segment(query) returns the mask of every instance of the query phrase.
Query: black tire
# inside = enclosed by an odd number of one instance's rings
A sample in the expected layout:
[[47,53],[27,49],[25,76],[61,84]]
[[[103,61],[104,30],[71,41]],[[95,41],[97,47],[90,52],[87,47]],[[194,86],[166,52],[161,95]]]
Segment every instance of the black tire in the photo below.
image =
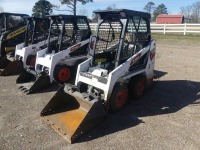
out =
[[5,55],[4,57],[0,57],[0,69],[4,69],[6,67],[11,63],[10,60],[9,61]]
[[68,83],[70,81],[72,74],[72,67],[62,64],[64,65],[61,65],[59,64],[58,66],[57,64],[54,70],[53,76],[54,76],[55,81],[61,84]]
[[116,84],[113,89],[109,102],[111,111],[117,111],[123,108],[123,107],[126,103],[128,98],[128,90],[127,86],[124,85],[120,83],[116,83]]
[[35,67],[36,60],[36,56],[34,55],[29,55],[26,60],[26,63],[28,66]]
[[130,82],[129,87],[129,91],[131,98],[136,99],[140,98],[144,93],[146,89],[146,78],[142,75],[138,75],[140,76],[133,77]]

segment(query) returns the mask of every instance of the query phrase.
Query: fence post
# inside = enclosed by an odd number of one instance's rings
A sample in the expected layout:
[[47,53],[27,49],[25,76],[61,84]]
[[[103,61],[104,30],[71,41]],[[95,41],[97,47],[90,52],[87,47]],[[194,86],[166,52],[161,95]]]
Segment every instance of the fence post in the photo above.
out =
[[117,27],[117,32],[119,32],[119,28],[116,23],[115,24]]
[[187,27],[187,23],[185,23],[184,30],[184,35],[186,35]]
[[164,25],[164,34],[166,34],[166,22]]

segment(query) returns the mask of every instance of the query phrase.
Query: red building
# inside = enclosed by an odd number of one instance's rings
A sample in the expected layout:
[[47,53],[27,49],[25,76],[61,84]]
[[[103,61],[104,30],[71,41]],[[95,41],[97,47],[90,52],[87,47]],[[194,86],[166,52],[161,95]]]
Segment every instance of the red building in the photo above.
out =
[[169,24],[180,24],[184,23],[184,15],[173,15],[161,14],[163,15],[159,15],[156,19],[156,23],[159,24],[166,24],[164,23]]

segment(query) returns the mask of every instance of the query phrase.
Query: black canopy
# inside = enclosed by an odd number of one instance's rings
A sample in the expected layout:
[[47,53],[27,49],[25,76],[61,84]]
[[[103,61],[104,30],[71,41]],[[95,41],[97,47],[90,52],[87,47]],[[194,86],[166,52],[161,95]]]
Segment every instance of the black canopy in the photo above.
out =
[[100,15],[100,18],[103,19],[109,14],[113,15],[115,14],[119,16],[121,18],[127,18],[133,16],[138,16],[146,19],[150,19],[151,17],[151,15],[149,13],[137,11],[125,9],[117,9],[115,10],[105,10],[95,11],[93,12],[97,15]]
[[71,15],[67,15],[59,14],[57,15],[48,15],[45,17],[49,17],[53,19],[53,18],[66,19],[73,19],[80,18],[87,19],[87,17],[86,16],[82,16],[76,15],[77,16]]

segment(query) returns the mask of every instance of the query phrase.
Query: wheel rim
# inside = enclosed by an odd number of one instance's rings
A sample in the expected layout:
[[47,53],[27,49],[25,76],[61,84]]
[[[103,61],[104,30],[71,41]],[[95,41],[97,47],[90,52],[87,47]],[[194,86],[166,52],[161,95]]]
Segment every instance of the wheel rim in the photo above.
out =
[[145,81],[144,80],[140,80],[139,84],[138,82],[137,91],[137,96],[141,96],[143,94],[145,86]]
[[125,90],[123,89],[119,91],[116,96],[115,100],[115,104],[117,107],[118,108],[122,107],[125,103],[127,99],[127,94]]
[[27,64],[33,67],[35,66],[36,58],[35,56],[31,56],[33,57],[29,57],[31,58],[29,59]]
[[32,59],[31,57],[30,64],[33,68],[35,66],[36,58],[34,56]]
[[64,68],[60,69],[60,70],[58,74],[58,78],[61,82],[65,82],[69,80],[70,76],[70,70],[67,68]]

